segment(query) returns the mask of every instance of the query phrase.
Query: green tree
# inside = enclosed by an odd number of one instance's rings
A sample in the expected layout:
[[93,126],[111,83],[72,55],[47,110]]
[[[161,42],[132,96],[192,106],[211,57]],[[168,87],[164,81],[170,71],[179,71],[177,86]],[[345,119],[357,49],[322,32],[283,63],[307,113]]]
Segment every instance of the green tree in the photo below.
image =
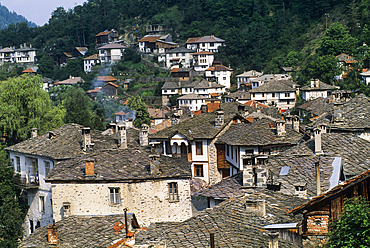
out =
[[0,247],[14,248],[17,247],[18,242],[22,237],[23,233],[22,224],[24,216],[24,212],[21,207],[16,198],[16,189],[13,182],[14,175],[14,171],[8,161],[6,153],[1,146],[0,151]]
[[342,211],[339,218],[331,222],[329,228],[329,240],[326,247],[331,248],[341,247],[350,248],[364,248],[369,247],[370,243],[370,206],[369,202],[365,201],[363,197],[361,196],[357,198],[348,199],[344,202]]
[[63,104],[66,110],[65,120],[64,118],[65,123],[76,123],[87,127],[91,127],[91,123],[92,113],[91,108],[92,108],[90,100],[82,88],[71,87],[66,90],[66,96]]
[[52,58],[48,55],[44,55],[40,60],[38,64],[38,73],[45,77],[50,77],[51,79],[54,73],[54,62]]
[[[26,139],[29,137],[31,128],[37,128],[42,133],[58,127],[62,125],[63,113],[60,108],[55,110],[49,97],[47,92],[42,89],[42,81],[40,76],[33,77],[26,75],[14,78],[10,78],[6,81],[1,82],[0,87],[0,130],[8,135],[10,144],[17,143]],[[49,114],[53,111],[59,115],[53,116]]]
[[136,112],[136,118],[133,124],[134,124],[135,127],[141,127],[141,125],[145,123],[145,124],[150,125],[150,121],[151,119],[148,109],[141,96],[139,94],[128,99],[128,105],[131,110],[135,110]]
[[322,40],[321,46],[319,50],[321,54],[328,55],[337,55],[343,53],[350,54],[354,54],[355,50],[358,45],[358,40],[350,35],[346,29],[342,25],[338,23],[334,23],[331,27],[327,29]]
[[304,78],[304,82],[305,81],[312,79],[318,79],[326,83],[330,84],[334,81],[334,76],[339,74],[340,70],[340,69],[337,64],[337,59],[332,55],[326,55],[322,56],[313,56],[313,57],[302,69],[300,76]]

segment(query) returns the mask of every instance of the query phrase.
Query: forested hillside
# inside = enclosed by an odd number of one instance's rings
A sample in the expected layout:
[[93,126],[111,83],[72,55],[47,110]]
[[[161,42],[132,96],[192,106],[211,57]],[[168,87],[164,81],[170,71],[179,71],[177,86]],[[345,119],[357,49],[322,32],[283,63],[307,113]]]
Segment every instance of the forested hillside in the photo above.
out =
[[30,27],[36,27],[36,24],[28,21],[26,18],[14,12],[10,12],[7,8],[8,7],[2,6],[0,3],[0,29],[8,28],[10,25],[14,25],[17,23],[23,22],[27,22]]
[[[315,0],[309,1],[291,0],[154,0],[89,0],[83,4],[67,11],[61,7],[54,11],[48,23],[42,27],[33,28],[19,24],[0,31],[0,45],[4,47],[28,42],[39,49],[39,56],[48,53],[52,53],[58,56],[65,51],[70,51],[76,46],[88,45],[93,48],[94,36],[101,31],[114,28],[130,42],[135,42],[135,37],[145,35],[145,25],[152,24],[163,24],[177,41],[185,42],[188,37],[194,37],[212,34],[226,40],[226,47],[215,56],[227,65],[231,65],[235,71],[254,69],[270,73],[278,72],[282,66],[289,66],[298,67],[311,55],[316,54],[316,49],[320,46],[318,39],[323,37],[326,27],[326,20],[328,28],[335,22],[341,23],[356,40],[356,46],[360,46],[369,39],[367,34],[368,30],[366,24],[370,22],[370,2],[365,0]],[[357,51],[351,51],[355,56]],[[90,53],[97,52],[90,49]]]

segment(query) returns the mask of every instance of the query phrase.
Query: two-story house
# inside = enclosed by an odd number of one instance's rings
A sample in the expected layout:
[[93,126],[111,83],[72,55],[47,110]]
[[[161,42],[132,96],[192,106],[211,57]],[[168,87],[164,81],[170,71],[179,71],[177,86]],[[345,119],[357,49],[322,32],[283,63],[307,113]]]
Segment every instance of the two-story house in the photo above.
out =
[[1,49],[0,50],[0,62],[1,64],[6,63],[33,63],[37,62],[36,55],[37,50],[36,48],[32,48],[31,44],[28,48],[26,44],[21,44],[19,49],[15,49],[15,47],[8,47]]
[[114,43],[110,44],[104,45],[98,48],[100,61],[103,63],[113,63],[122,59],[124,51],[127,47],[119,44],[115,44]]
[[237,89],[239,89],[247,91],[251,89],[252,89],[251,77],[252,78],[256,78],[262,76],[263,74],[264,73],[253,70],[249,70],[251,71],[243,72],[243,73],[236,76],[237,80]]
[[113,30],[106,30],[95,35],[95,44],[97,47],[100,46],[118,41],[118,33],[116,30],[112,29]]
[[182,68],[180,67],[190,68],[192,65],[192,55],[193,51],[184,47],[178,47],[168,51],[165,54],[166,58],[165,60],[167,69],[168,68]]
[[171,126],[155,133],[150,136],[150,141],[160,142],[162,147],[162,154],[169,156],[182,156],[188,159],[192,164],[192,176],[201,179],[210,184],[218,182],[224,177],[229,176],[230,169],[224,158],[224,145],[216,146],[216,142],[219,136],[234,122],[247,122],[239,113],[235,102],[221,105],[222,110],[216,110],[216,111],[199,115],[181,122],[173,120]]
[[230,89],[231,85],[231,80],[230,80],[233,69],[230,68],[222,65],[214,65],[216,66],[209,67],[209,68],[205,70],[205,75],[207,79],[208,80],[217,82],[219,84],[224,86],[228,89]]
[[296,89],[292,87],[290,81],[278,80],[273,80],[249,91],[251,95],[251,100],[255,100],[264,104],[275,106],[283,110],[289,109],[295,107],[296,97]]
[[273,80],[281,80],[285,81],[293,79],[292,78],[290,75],[286,74],[264,74],[254,78],[250,78],[251,85],[252,89],[253,89]]
[[206,97],[196,94],[187,94],[182,96],[177,99],[178,105],[181,108],[189,108],[190,111],[195,111],[200,110],[202,105],[205,105]]
[[95,55],[92,55],[83,59],[84,63],[84,71],[87,72],[91,72],[91,68],[96,65],[100,64],[100,58],[98,54],[93,54]]
[[316,98],[321,97],[326,98],[330,96],[332,90],[337,89],[337,87],[324,83],[317,79],[311,79],[310,84],[299,89],[302,91],[302,97],[305,101],[312,100]]
[[201,52],[199,52],[193,53],[193,62],[194,70],[197,71],[204,71],[210,67],[212,66],[214,59],[214,54],[213,52],[203,51]]
[[189,38],[186,42],[186,47],[197,52],[207,51],[210,52],[218,52],[219,47],[224,45],[225,42],[226,41],[212,35],[210,36],[205,36],[197,38]]

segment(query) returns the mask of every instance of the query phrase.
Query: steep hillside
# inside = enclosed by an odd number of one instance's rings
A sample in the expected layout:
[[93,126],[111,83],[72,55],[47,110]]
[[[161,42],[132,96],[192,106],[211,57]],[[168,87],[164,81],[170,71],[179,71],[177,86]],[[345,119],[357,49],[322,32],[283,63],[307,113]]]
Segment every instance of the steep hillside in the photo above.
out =
[[14,24],[22,22],[27,22],[30,27],[36,27],[36,24],[32,22],[30,22],[24,17],[14,12],[10,12],[7,7],[3,6],[0,3],[0,29],[8,28],[10,24]]

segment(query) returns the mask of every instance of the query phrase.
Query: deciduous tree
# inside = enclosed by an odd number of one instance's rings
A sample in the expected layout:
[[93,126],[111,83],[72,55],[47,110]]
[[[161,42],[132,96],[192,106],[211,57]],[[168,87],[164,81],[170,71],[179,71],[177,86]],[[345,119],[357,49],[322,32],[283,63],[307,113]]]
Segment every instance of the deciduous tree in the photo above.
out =
[[128,99],[128,105],[131,110],[135,110],[136,112],[136,118],[133,124],[134,124],[135,127],[141,127],[141,125],[145,123],[145,124],[150,125],[150,121],[151,119],[148,109],[141,96],[139,94]]

